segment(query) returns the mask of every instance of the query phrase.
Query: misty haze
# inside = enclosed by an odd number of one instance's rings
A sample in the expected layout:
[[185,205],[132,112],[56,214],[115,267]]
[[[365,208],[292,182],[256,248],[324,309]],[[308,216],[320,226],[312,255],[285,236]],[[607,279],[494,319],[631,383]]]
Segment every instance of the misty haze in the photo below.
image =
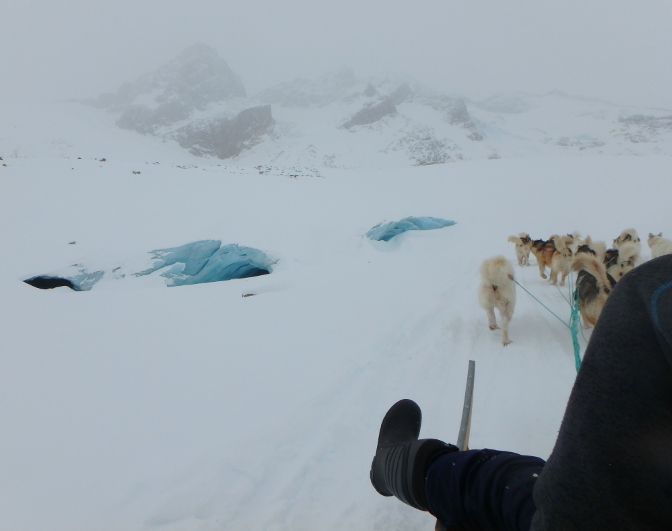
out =
[[[516,234],[542,239],[574,233],[578,242],[599,242],[607,250],[624,229],[635,228],[641,239],[640,253],[615,265],[639,266],[655,256],[646,235],[671,238],[672,112],[672,8],[669,1],[565,2],[561,4],[347,1],[325,5],[304,0],[247,2],[158,0],[106,3],[9,0],[0,39],[0,247],[5,251],[0,276],[0,426],[0,528],[11,530],[132,531],[239,530],[299,531],[430,530],[436,519],[375,492],[369,473],[382,416],[397,399],[412,398],[423,407],[422,438],[457,439],[469,359],[477,364],[470,447],[502,449],[546,459],[550,455],[591,329],[571,330],[576,272],[557,287],[516,257]],[[508,258],[522,287],[508,333],[513,342],[504,348],[500,330],[491,330],[477,296],[480,263],[496,254]]]

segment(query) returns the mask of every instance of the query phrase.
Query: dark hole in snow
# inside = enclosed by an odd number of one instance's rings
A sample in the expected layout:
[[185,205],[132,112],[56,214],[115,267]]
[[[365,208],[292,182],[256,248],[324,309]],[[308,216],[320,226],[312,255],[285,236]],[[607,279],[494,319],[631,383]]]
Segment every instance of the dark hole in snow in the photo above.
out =
[[70,274],[66,275],[40,275],[23,281],[34,287],[41,289],[51,289],[64,286],[76,291],[89,291],[104,275],[104,271],[96,271],[90,272],[84,268],[79,264],[73,264],[70,269]]
[[256,268],[252,267],[243,273],[243,276],[237,277],[240,278],[248,278],[270,274],[270,271],[266,270],[267,269]]
[[43,276],[38,276],[30,279],[24,280],[25,283],[39,289],[53,289],[59,287],[68,287],[73,290],[80,291],[70,280],[64,278]]

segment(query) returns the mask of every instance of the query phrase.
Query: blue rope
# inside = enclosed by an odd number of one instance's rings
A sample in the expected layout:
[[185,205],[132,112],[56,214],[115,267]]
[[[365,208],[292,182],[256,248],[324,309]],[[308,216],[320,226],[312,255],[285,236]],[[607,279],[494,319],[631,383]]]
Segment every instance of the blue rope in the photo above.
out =
[[[509,275],[509,278],[513,281],[532,297],[547,310],[568,328],[569,328],[572,338],[575,361],[575,367],[578,374],[581,364],[581,360],[580,353],[581,349],[578,339],[578,331],[580,328],[580,322],[578,306],[578,292],[574,291],[574,295],[571,297],[572,301],[571,303],[566,299],[570,306],[570,319],[569,324],[567,323],[559,317],[543,303],[517,281],[513,276]],[[570,274],[570,279],[568,286],[571,292],[572,278]]]
[[[580,348],[578,337],[578,331],[580,328],[580,320],[578,306],[578,291],[574,291],[573,304],[571,304],[570,324],[570,328],[574,350],[576,372],[578,373],[581,365]],[[584,332],[581,330],[582,336]]]
[[508,277],[512,280],[525,291],[531,296],[545,308],[561,322],[567,327],[569,328],[571,326],[568,324],[563,320],[559,317],[530,292],[513,278],[514,277],[510,276]]

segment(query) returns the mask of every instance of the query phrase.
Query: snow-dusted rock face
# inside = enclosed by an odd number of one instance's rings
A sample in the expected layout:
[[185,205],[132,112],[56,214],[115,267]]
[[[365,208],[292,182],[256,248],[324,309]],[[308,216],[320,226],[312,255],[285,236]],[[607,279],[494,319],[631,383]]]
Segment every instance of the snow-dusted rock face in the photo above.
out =
[[262,136],[272,131],[273,123],[270,107],[261,106],[246,99],[246,93],[241,80],[213,48],[203,44],[197,44],[183,51],[178,57],[151,73],[143,75],[134,83],[125,83],[115,93],[101,95],[97,100],[90,100],[86,103],[120,114],[117,125],[140,133],[172,138],[196,155],[207,155],[222,158],[229,158],[258,143]]
[[390,94],[389,99],[394,105],[399,105],[408,99],[413,95],[413,91],[408,84],[404,83],[401,85]]
[[348,129],[355,126],[372,124],[379,121],[386,116],[393,116],[397,114],[397,111],[395,106],[390,99],[386,98],[375,104],[369,104],[360,110],[341,127],[343,127]]
[[300,168],[298,172],[316,174],[323,168],[384,167],[439,164],[466,160],[550,156],[603,155],[672,155],[672,111],[621,106],[598,100],[568,95],[556,90],[540,96],[521,92],[497,94],[483,101],[473,101],[458,95],[437,92],[405,76],[359,78],[346,66],[312,80],[299,79],[275,85],[247,99],[242,82],[213,48],[197,44],[154,72],[121,86],[118,91],[87,102],[117,114],[119,127],[175,141],[194,155],[230,159],[244,165]]
[[178,141],[181,146],[189,149],[191,153],[200,156],[206,155],[225,159],[235,156],[261,142],[265,134],[272,130],[274,122],[269,104],[245,109],[232,118],[222,116],[191,122],[166,136],[168,136]]
[[619,118],[619,122],[621,126],[620,132],[624,138],[633,143],[646,142],[654,142],[668,138],[672,133],[672,115],[663,116],[657,117],[638,114]]
[[[152,72],[140,76],[135,83],[123,83],[115,93],[103,94],[96,99],[88,102],[93,105],[122,113],[120,120],[124,127],[136,129],[143,133],[153,125],[164,125],[182,120],[195,110],[205,111],[211,103],[246,97],[242,81],[229,67],[225,60],[220,57],[215,49],[203,44],[197,44],[186,49],[174,59]],[[142,115],[147,118],[138,124],[137,115]],[[140,108],[145,112],[137,112]]]
[[186,49],[177,57],[153,72],[142,75],[135,83],[123,83],[115,93],[101,95],[92,103],[103,108],[119,109],[125,112],[126,106],[133,105],[155,111],[164,106],[178,106],[189,111],[206,109],[210,103],[246,97],[246,93],[241,80],[230,68],[224,59],[217,54],[216,50],[204,44],[197,44]]
[[423,103],[440,113],[445,121],[451,125],[461,127],[467,131],[466,135],[469,140],[476,141],[480,141],[484,138],[472,119],[467,107],[465,99],[441,95],[437,96],[432,96],[424,99]]

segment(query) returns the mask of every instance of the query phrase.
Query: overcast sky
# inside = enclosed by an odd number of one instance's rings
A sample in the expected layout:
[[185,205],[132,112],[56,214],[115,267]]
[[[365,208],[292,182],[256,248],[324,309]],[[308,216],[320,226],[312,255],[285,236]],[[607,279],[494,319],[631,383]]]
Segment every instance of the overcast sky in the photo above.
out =
[[0,30],[0,95],[5,101],[32,98],[43,100],[93,96],[115,90],[124,81],[133,81],[141,74],[155,69],[197,41],[212,45],[242,79],[250,96],[268,86],[297,77],[313,78],[344,65],[351,66],[358,76],[395,72],[407,74],[437,89],[481,99],[501,91],[520,90],[539,94],[556,88],[572,94],[603,98],[617,103],[672,108],[672,0],[568,0],[549,2],[542,0],[331,0],[105,0],[3,0]]

